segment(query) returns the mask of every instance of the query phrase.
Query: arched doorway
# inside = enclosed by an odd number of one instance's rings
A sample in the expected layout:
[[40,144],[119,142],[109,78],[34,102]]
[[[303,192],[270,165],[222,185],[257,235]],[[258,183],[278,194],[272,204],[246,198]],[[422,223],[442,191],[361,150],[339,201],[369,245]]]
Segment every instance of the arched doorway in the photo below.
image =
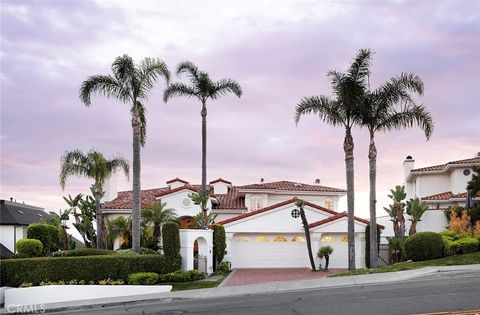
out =
[[208,273],[207,266],[208,248],[206,239],[202,237],[199,237],[194,240],[193,249],[194,269],[206,274]]

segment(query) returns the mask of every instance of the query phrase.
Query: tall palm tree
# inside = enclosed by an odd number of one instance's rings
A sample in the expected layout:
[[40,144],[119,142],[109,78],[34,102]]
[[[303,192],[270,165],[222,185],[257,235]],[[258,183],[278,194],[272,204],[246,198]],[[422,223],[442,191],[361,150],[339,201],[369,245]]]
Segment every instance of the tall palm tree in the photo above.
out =
[[87,107],[91,105],[91,94],[99,94],[116,99],[123,103],[131,105],[130,111],[132,116],[131,122],[133,133],[133,170],[132,175],[133,179],[132,192],[132,224],[133,228],[132,237],[132,249],[136,252],[140,252],[140,204],[141,184],[140,180],[141,166],[140,149],[144,146],[146,138],[146,110],[144,106],[150,91],[159,77],[163,77],[169,83],[170,74],[165,63],[157,58],[145,58],[139,64],[135,64],[130,56],[124,55],[116,58],[112,65],[113,76],[109,75],[94,75],[87,78],[82,84],[80,91],[80,98]]
[[295,112],[295,120],[297,125],[302,115],[309,114],[317,114],[321,120],[333,126],[342,126],[345,130],[345,136],[343,146],[345,157],[346,173],[347,195],[348,219],[348,261],[349,270],[355,270],[355,251],[354,228],[354,144],[351,130],[353,126],[360,123],[360,118],[359,110],[362,99],[366,91],[366,81],[368,77],[368,71],[371,58],[371,51],[367,49],[360,50],[346,73],[335,71],[328,71],[335,98],[331,98],[323,95],[303,98],[296,107]]
[[107,160],[102,153],[93,149],[85,154],[79,149],[73,151],[67,152],[62,156],[61,161],[60,184],[64,190],[67,178],[71,176],[77,176],[86,177],[94,180],[91,190],[95,198],[97,233],[97,240],[96,242],[97,248],[103,248],[102,243],[102,226],[100,208],[100,201],[104,193],[104,189],[105,181],[118,169],[122,169],[127,179],[129,175],[129,162],[121,157],[115,157],[111,160]]
[[[202,121],[202,172],[201,193],[206,194],[207,192],[206,156],[207,150],[207,100],[214,100],[227,94],[232,93],[239,97],[242,95],[242,90],[239,84],[234,79],[222,79],[218,81],[213,81],[207,72],[200,71],[196,65],[189,61],[186,61],[179,64],[176,70],[177,76],[186,73],[190,81],[190,85],[180,82],[170,84],[164,93],[164,101],[166,102],[173,97],[182,96],[189,98],[193,97],[199,100],[202,105],[201,113]],[[205,209],[203,209],[205,217],[207,216]]]
[[369,151],[370,205],[370,260],[371,268],[378,268],[378,262],[376,216],[376,170],[377,150],[375,142],[375,133],[381,131],[386,132],[411,127],[416,124],[424,131],[427,141],[430,137],[433,130],[433,121],[431,116],[427,109],[422,105],[416,105],[413,100],[411,93],[423,95],[424,85],[421,79],[416,75],[412,73],[403,73],[391,79],[375,90],[367,92],[362,107],[362,120],[361,124],[368,129],[370,138]]
[[166,208],[168,203],[164,202],[159,202],[152,204],[149,208],[141,210],[142,221],[146,224],[154,224],[153,237],[157,240],[157,244],[160,239],[161,235],[161,227],[164,222],[175,219],[176,215],[175,209],[171,208]]

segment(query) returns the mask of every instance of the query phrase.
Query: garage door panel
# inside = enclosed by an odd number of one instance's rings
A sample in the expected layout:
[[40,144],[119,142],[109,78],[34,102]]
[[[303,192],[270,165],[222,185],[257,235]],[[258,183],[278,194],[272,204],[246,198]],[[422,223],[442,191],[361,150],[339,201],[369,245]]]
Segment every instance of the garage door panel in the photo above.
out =
[[263,242],[265,243],[234,243],[234,253],[232,261],[232,267],[237,268],[261,268],[304,267],[308,267],[308,256],[305,243]]

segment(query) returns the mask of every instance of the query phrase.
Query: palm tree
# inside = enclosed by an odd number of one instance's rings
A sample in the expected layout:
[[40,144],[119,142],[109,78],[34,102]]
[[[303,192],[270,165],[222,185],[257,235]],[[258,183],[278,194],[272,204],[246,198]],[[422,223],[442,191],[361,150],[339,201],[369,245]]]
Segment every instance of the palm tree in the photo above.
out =
[[116,57],[112,65],[113,76],[109,75],[94,75],[87,78],[82,84],[80,91],[80,98],[87,107],[91,105],[91,95],[97,93],[108,97],[112,97],[124,103],[131,105],[130,111],[132,116],[133,146],[132,217],[133,232],[132,249],[136,252],[140,252],[140,204],[141,184],[140,179],[141,167],[140,148],[144,146],[146,137],[146,111],[144,104],[148,98],[148,94],[159,77],[163,77],[169,83],[170,74],[165,63],[157,58],[145,58],[137,66],[131,57],[127,55]]
[[167,204],[166,202],[158,202],[153,204],[149,208],[141,210],[142,221],[146,224],[154,224],[153,236],[157,242],[157,244],[160,239],[161,235],[161,227],[165,221],[175,220],[176,214],[175,209],[171,208],[166,208]]
[[412,222],[409,231],[409,236],[415,234],[416,232],[416,227],[418,222],[421,221],[421,218],[425,212],[426,211],[428,210],[428,204],[424,201],[422,201],[417,197],[407,202],[406,210],[407,214],[411,216],[410,222],[411,221]]
[[70,152],[67,152],[62,156],[61,161],[60,184],[63,190],[65,187],[66,181],[69,176],[80,176],[89,178],[94,180],[91,190],[95,198],[96,219],[97,229],[97,240],[96,242],[97,248],[103,248],[102,243],[102,226],[100,208],[100,201],[104,193],[104,185],[106,180],[118,169],[122,169],[127,179],[129,175],[129,165],[127,161],[121,157],[115,157],[108,161],[103,155],[103,154],[93,149],[85,154],[79,149]]
[[332,253],[333,253],[334,249],[330,246],[322,246],[318,251],[317,253],[317,257],[321,258],[325,258],[325,266],[324,271],[328,271],[329,262],[329,258]]
[[377,238],[376,230],[376,170],[377,150],[375,142],[375,133],[381,131],[386,132],[411,127],[415,124],[419,126],[424,132],[428,141],[433,131],[433,121],[430,114],[423,105],[416,105],[412,99],[411,92],[418,94],[419,96],[423,95],[424,85],[422,81],[417,75],[413,74],[402,73],[383,84],[378,88],[373,91],[366,93],[362,108],[362,120],[361,124],[368,129],[370,138],[369,151],[370,205],[370,222],[371,226],[370,233],[370,260],[371,268],[377,268],[378,266]]
[[[207,107],[206,109],[207,100],[214,100],[229,93],[232,93],[239,97],[242,95],[242,90],[239,84],[234,79],[222,79],[218,81],[212,81],[208,74],[208,73],[199,70],[197,66],[191,62],[186,61],[179,64],[176,70],[177,74],[178,75],[186,73],[190,81],[190,85],[180,82],[170,84],[164,93],[164,101],[166,102],[173,97],[178,96],[183,96],[189,98],[193,97],[199,100],[202,105],[201,115],[202,119],[202,173],[201,192],[205,194],[207,193],[206,157],[207,145]],[[207,216],[205,209],[203,209],[205,217]]]
[[368,71],[371,58],[371,51],[367,49],[362,49],[358,53],[347,72],[343,73],[336,71],[329,71],[328,75],[331,79],[331,84],[335,97],[334,99],[323,95],[303,98],[296,107],[295,114],[295,120],[298,125],[301,116],[307,114],[317,114],[321,120],[333,126],[341,126],[345,128],[345,135],[343,146],[345,156],[346,172],[347,196],[348,218],[348,260],[349,270],[355,270],[355,251],[354,228],[354,155],[353,157],[354,144],[351,130],[353,126],[360,123],[359,107],[366,90],[366,80],[368,77]]
[[299,209],[300,215],[304,229],[305,237],[307,245],[307,249],[311,266],[312,271],[316,271],[316,269],[313,257],[311,245],[310,233],[307,218],[306,220],[305,210],[304,212],[305,201],[301,200],[296,201],[296,205]]
[[120,216],[112,220],[107,223],[108,234],[108,238],[113,242],[117,238],[119,238],[119,242],[120,248],[128,248],[131,236],[132,226],[132,222],[131,217],[126,218],[122,216]]

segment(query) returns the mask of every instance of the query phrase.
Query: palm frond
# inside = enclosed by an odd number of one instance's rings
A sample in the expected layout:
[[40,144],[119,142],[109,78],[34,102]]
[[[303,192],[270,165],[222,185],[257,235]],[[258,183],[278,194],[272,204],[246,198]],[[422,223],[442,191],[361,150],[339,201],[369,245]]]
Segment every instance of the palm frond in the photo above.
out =
[[219,96],[223,96],[229,93],[234,93],[237,97],[241,97],[242,93],[242,89],[238,82],[232,79],[223,79],[219,81],[218,81],[213,84],[213,90],[210,96],[213,99],[215,99],[219,97]]
[[129,85],[128,84],[131,79],[135,74],[135,65],[133,59],[128,55],[124,54],[123,56],[118,56],[114,61],[111,68],[113,73],[115,77],[120,83]]
[[178,83],[173,83],[171,84],[165,89],[163,97],[164,102],[166,102],[173,97],[179,96],[194,97],[199,97],[199,93],[192,87],[187,85],[186,84],[181,82],[176,82]]
[[396,129],[413,127],[415,124],[423,130],[427,139],[430,138],[433,131],[434,125],[433,119],[431,115],[426,108],[422,105],[414,105],[410,106],[406,106],[399,111],[395,112],[386,119],[378,126],[378,130],[391,130]]
[[65,187],[66,181],[69,176],[74,176],[89,177],[89,162],[87,156],[80,150],[77,149],[70,152],[66,152],[61,158],[61,167],[60,174],[59,178],[61,187],[63,190]]
[[129,172],[130,168],[129,161],[124,158],[120,156],[117,156],[108,161],[107,162],[107,166],[106,168],[111,172],[113,172],[119,169],[123,171],[126,178],[129,179]]
[[199,76],[199,72],[198,68],[193,62],[187,61],[182,61],[177,67],[176,71],[177,75],[181,75],[181,74],[185,73],[194,81],[198,81]]
[[112,97],[117,99],[125,103],[131,99],[131,97],[127,90],[123,88],[119,82],[116,79],[109,75],[94,75],[87,78],[82,84],[80,89],[79,96],[82,102],[87,106],[91,106],[91,94],[100,94],[105,96],[108,98]]
[[351,65],[348,71],[348,75],[356,82],[363,82],[370,72],[370,64],[372,57],[373,52],[369,49],[361,49],[358,53]]
[[330,124],[334,126],[345,123],[345,118],[341,106],[335,101],[330,100],[327,96],[314,96],[313,97],[303,98],[300,102],[295,109],[295,121],[297,125],[302,115],[310,114],[314,114],[319,116],[321,120]]
[[166,81],[167,85],[170,80],[170,72],[168,68],[164,62],[158,58],[146,58],[142,60],[139,66],[136,70],[136,76],[138,79],[138,97],[140,98],[147,99],[149,91],[153,88],[154,84],[158,79],[159,77],[163,77]]

